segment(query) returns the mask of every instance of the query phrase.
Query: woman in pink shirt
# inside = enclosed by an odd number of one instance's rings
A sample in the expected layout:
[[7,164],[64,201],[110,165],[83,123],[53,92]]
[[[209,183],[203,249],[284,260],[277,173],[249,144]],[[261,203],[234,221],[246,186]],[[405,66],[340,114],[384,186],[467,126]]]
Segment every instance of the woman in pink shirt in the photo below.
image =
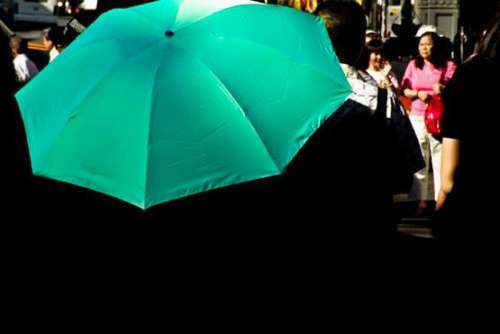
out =
[[[419,42],[419,55],[409,63],[405,73],[403,77],[401,86],[405,96],[412,99],[410,115],[410,119],[417,135],[426,164],[425,168],[415,174],[415,179],[408,199],[419,202],[419,210],[420,214],[426,208],[429,201],[435,201],[437,197],[440,187],[441,140],[429,134],[425,126],[424,115],[430,97],[434,95],[440,95],[448,82],[454,74],[456,67],[452,61],[447,61],[440,47],[440,38],[436,33],[428,32],[421,36]],[[430,177],[430,163],[432,160],[433,180],[433,188]]]

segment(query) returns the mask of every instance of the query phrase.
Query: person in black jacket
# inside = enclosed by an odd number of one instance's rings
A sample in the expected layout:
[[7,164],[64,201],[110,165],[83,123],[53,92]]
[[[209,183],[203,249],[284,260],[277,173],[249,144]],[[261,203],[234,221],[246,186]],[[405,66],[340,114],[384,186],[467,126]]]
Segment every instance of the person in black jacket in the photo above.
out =
[[321,4],[315,12],[324,20],[334,48],[354,93],[325,123],[307,143],[289,167],[284,177],[285,193],[293,211],[298,215],[300,211],[305,212],[309,219],[308,224],[316,226],[315,236],[329,245],[351,245],[355,247],[384,246],[397,237],[397,222],[393,213],[392,193],[395,186],[395,143],[385,118],[387,91],[368,86],[358,75],[354,67],[364,46],[366,25],[364,11],[356,2],[329,1]]

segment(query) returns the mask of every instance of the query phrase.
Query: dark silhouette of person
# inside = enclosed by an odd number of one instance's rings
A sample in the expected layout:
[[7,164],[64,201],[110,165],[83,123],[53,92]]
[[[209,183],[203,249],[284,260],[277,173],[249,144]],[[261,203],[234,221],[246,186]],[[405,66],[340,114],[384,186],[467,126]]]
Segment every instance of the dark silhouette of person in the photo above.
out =
[[373,87],[372,98],[364,104],[356,86],[363,87],[364,83],[355,78],[356,72],[353,68],[361,54],[364,45],[366,24],[364,10],[356,2],[328,1],[319,5],[315,13],[324,20],[335,51],[353,89],[353,94],[322,126],[306,144],[288,168],[283,179],[288,206],[296,216],[306,213],[309,225],[315,226],[316,232],[312,238],[330,247],[338,246],[352,248],[366,249],[372,246],[382,248],[397,237],[397,221],[393,214],[392,194],[395,187],[395,147],[385,118],[387,91]]
[[495,83],[500,74],[500,21],[498,18],[479,44],[476,54],[461,66],[443,94],[445,108],[443,119],[443,146],[441,175],[442,183],[437,203],[438,207],[435,232],[438,240],[448,248],[455,250],[460,249],[469,251],[480,247],[496,245],[499,231],[494,218],[498,213],[495,193],[499,183],[497,176],[498,164],[494,156],[497,150],[498,104],[495,96],[498,92],[498,87]]
[[[14,114],[13,110],[15,105],[14,95],[20,86],[15,69],[13,61],[13,55],[10,43],[10,37],[0,31],[0,102],[0,109],[2,120],[2,126],[5,127],[2,132],[3,138],[2,142],[5,146],[7,141],[10,143],[13,138],[13,118]],[[4,161],[3,166],[5,167],[9,165],[8,161]],[[12,145],[7,145],[8,149]]]
[[28,177],[30,173],[29,160],[27,152],[27,145],[22,122],[14,97],[15,92],[20,88],[13,62],[13,54],[10,45],[10,38],[0,31],[0,108],[1,140],[0,140],[2,160],[1,168],[2,172],[4,189],[8,195],[2,202],[2,207],[6,210],[13,212],[19,211],[22,202],[29,202],[28,183]]

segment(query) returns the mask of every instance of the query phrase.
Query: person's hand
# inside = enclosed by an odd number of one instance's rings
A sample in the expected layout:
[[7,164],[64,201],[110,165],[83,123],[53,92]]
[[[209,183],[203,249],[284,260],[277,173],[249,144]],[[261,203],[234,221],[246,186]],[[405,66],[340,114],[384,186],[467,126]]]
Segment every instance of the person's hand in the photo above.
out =
[[385,61],[382,66],[381,71],[384,77],[388,77],[389,74],[392,69],[392,68],[391,64],[387,61]]
[[446,200],[447,196],[447,194],[441,189],[439,192],[438,198],[436,204],[436,210],[440,210],[443,206]]
[[382,89],[392,89],[393,85],[391,81],[386,78],[378,83],[378,87]]
[[440,84],[441,83],[437,83],[433,85],[433,89],[436,95],[441,95],[441,94],[444,89],[444,85]]
[[424,102],[428,102],[427,101],[429,97],[429,94],[426,92],[422,91],[418,91],[417,95],[418,99],[419,99]]

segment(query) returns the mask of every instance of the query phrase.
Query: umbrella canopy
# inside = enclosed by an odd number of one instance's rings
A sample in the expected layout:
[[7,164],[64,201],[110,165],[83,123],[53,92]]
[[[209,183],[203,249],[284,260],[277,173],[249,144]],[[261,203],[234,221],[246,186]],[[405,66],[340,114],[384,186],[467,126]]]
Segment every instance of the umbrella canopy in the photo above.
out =
[[315,130],[344,102],[350,90],[321,19],[286,7],[266,5],[246,0],[168,0],[106,12],[35,78],[16,95],[25,126],[34,174],[89,188],[118,198],[143,208],[211,189],[280,174]]

